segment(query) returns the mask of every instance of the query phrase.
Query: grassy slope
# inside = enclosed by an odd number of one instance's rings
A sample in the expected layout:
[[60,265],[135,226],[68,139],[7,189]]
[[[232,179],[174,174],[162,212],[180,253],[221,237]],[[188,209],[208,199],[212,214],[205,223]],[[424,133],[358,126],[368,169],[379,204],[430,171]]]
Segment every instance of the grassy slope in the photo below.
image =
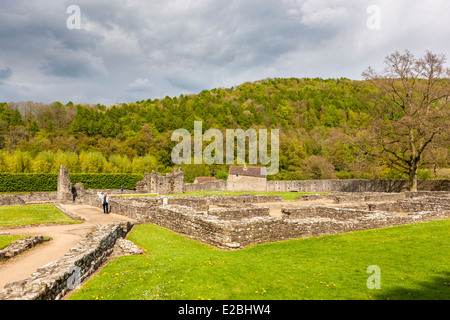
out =
[[[122,257],[111,262],[79,291],[72,295],[71,299],[279,299],[450,299],[450,288],[448,260],[450,252],[450,219],[431,222],[373,230],[264,244],[237,251],[222,251],[178,235],[168,230],[152,225],[138,225],[128,238],[148,251],[146,255]],[[381,290],[369,290],[365,284],[370,274],[365,272],[370,265],[378,265],[381,270]]]
[[0,206],[0,227],[24,225],[28,225],[50,223],[62,223],[66,224],[81,223],[81,221],[77,221],[70,218],[64,214],[53,205],[28,205],[24,206]]

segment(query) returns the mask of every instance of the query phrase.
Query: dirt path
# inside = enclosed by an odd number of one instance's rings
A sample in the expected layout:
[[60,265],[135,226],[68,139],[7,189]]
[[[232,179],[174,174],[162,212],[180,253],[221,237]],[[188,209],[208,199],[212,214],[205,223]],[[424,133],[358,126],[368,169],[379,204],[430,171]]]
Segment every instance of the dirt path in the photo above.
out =
[[0,264],[0,290],[8,283],[25,279],[39,268],[47,264],[60,258],[80,241],[86,233],[92,230],[93,226],[97,224],[106,225],[118,221],[126,221],[131,219],[123,216],[111,213],[107,215],[100,209],[95,207],[84,205],[61,205],[66,209],[80,216],[86,220],[83,224],[34,226],[22,228],[8,229],[0,229],[2,232],[6,232],[12,235],[39,235],[51,237],[52,240],[44,243],[7,261]]

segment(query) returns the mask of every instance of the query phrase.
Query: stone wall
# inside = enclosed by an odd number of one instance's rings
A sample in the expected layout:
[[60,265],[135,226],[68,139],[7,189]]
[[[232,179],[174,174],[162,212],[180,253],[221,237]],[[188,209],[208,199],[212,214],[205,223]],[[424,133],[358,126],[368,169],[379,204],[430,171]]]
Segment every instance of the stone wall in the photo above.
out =
[[395,201],[401,199],[407,198],[407,192],[397,193],[371,192],[346,193],[344,192],[331,192],[333,193],[319,194],[307,194],[299,196],[294,199],[299,200],[305,201],[320,200],[331,200],[335,203],[361,202],[390,201]]
[[[341,180],[335,179],[333,180],[308,180],[286,181],[275,181],[273,180],[267,181],[267,191],[284,191],[313,192],[401,192],[409,190],[409,180],[397,180],[355,179]],[[432,180],[418,180],[418,190],[429,191],[450,191],[450,180],[440,179],[436,179]]]
[[[114,213],[125,215],[142,223],[152,223],[171,230],[180,234],[223,249],[236,249],[255,244],[307,237],[355,231],[448,218],[450,217],[450,209],[445,196],[436,198],[410,197],[390,202],[373,202],[377,207],[370,207],[371,203],[357,204],[344,206],[340,204],[336,207],[319,205],[309,206],[303,205],[297,208],[282,208],[282,218],[267,216],[267,208],[253,211],[252,203],[262,203],[281,200],[276,196],[241,195],[243,196],[168,197],[168,205],[162,205],[162,197],[155,197],[112,199],[110,202]],[[397,209],[401,210],[404,214],[392,213]],[[222,206],[222,209],[209,206]],[[171,201],[179,203],[171,205]]]
[[0,291],[0,300],[56,300],[60,299],[71,290],[94,272],[106,261],[113,251],[117,239],[124,237],[131,229],[133,225],[129,222],[122,222],[104,226],[99,226],[81,241],[61,258],[42,267],[37,270],[28,278],[24,280],[7,284],[4,289]]
[[23,193],[13,194],[0,194],[0,205],[23,205],[32,203],[49,202],[56,202],[57,192],[46,193],[48,192],[32,192],[28,194]]
[[137,193],[151,193],[151,185],[150,174],[148,173],[144,173],[143,176],[143,180],[136,183],[136,184],[135,188]]
[[227,191],[227,181],[225,180],[219,180],[217,181],[206,182],[200,183],[185,183],[184,186],[184,190],[185,192],[204,191]]
[[172,173],[168,173],[164,176],[161,174],[157,173],[153,170],[151,174],[151,193],[164,194],[179,194],[184,192],[184,174],[182,168],[178,168],[178,171],[174,168]]
[[0,261],[5,261],[17,255],[38,245],[42,243],[50,240],[49,238],[45,238],[42,236],[36,236],[32,237],[30,236],[24,237],[26,238],[16,240],[7,246],[0,250]]
[[4,195],[0,195],[0,205],[10,206],[15,205],[25,205],[26,203],[19,195],[15,194],[2,194]]
[[242,175],[235,175],[229,174],[227,181],[227,191],[267,191],[266,177],[258,177]]
[[69,171],[67,167],[60,165],[60,168],[58,176],[57,185],[57,200],[64,200],[73,201],[73,195],[72,184],[70,181]]
[[216,217],[222,220],[239,220],[244,218],[261,217],[270,217],[270,211],[269,207],[256,206],[249,204],[244,207],[234,206],[230,206],[219,208],[209,208],[207,211],[207,215]]

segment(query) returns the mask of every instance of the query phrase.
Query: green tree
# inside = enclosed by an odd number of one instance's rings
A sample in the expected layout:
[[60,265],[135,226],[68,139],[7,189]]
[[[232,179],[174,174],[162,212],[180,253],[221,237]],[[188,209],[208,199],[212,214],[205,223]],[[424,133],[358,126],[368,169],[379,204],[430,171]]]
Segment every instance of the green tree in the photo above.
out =
[[445,67],[446,59],[445,55],[440,55],[427,51],[423,57],[416,59],[407,49],[404,54],[396,52],[386,57],[385,62],[386,68],[382,73],[378,73],[369,67],[362,75],[390,99],[389,103],[380,100],[377,106],[378,115],[375,122],[373,140],[380,157],[400,172],[406,173],[409,177],[410,191],[417,191],[417,178],[418,170],[424,155],[428,151],[428,147],[441,135],[449,135],[450,109],[450,69]]

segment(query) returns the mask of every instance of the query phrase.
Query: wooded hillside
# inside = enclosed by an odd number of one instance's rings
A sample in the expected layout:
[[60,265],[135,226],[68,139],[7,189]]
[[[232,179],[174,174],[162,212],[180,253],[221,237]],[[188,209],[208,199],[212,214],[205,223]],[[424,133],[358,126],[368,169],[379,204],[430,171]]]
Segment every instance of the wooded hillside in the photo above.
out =
[[[32,102],[0,103],[0,172],[23,173],[57,173],[60,164],[65,164],[72,173],[136,173],[149,172],[153,169],[162,172],[172,171],[171,150],[177,144],[170,139],[174,129],[183,128],[193,133],[194,120],[203,120],[203,130],[214,128],[221,130],[240,128],[244,129],[255,128],[280,129],[280,172],[269,179],[374,178],[406,178],[393,168],[366,152],[371,146],[366,138],[370,136],[377,103],[391,103],[368,82],[343,79],[267,79],[234,87],[209,90],[196,94],[108,106],[98,105],[74,105],[71,101],[65,105],[59,102],[48,104]],[[423,158],[419,178],[449,178],[449,145],[442,139],[437,139]],[[196,176],[214,176],[225,179],[229,168],[225,165],[184,165],[186,182],[192,182]]]

